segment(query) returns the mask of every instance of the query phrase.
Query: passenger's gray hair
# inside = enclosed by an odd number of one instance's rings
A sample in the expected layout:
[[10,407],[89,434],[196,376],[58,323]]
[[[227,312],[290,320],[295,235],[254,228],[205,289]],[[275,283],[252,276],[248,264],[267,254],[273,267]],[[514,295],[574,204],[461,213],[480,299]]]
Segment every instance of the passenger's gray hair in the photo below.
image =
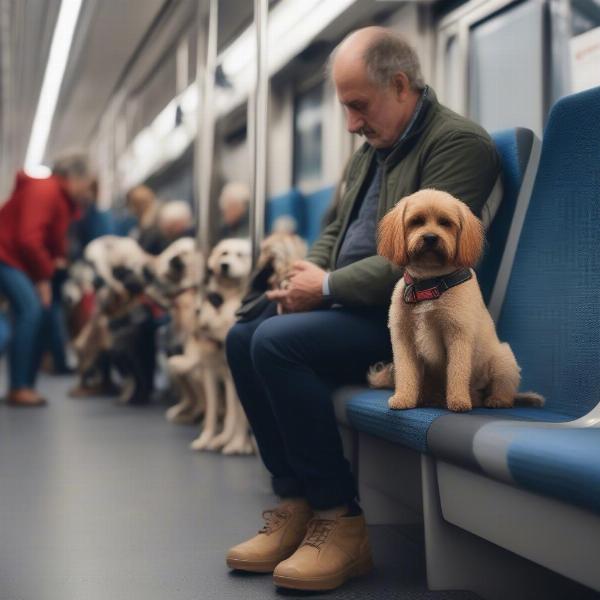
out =
[[87,156],[80,154],[71,154],[58,158],[54,163],[52,170],[53,174],[63,178],[76,177],[85,177],[92,176],[91,168]]
[[[421,70],[419,59],[413,47],[402,37],[388,30],[376,36],[363,55],[368,77],[377,86],[386,87],[392,84],[395,76],[400,72],[406,73],[411,89],[420,90],[425,89],[425,82]],[[328,72],[331,76],[333,62],[340,47],[347,37],[331,52],[328,64]]]

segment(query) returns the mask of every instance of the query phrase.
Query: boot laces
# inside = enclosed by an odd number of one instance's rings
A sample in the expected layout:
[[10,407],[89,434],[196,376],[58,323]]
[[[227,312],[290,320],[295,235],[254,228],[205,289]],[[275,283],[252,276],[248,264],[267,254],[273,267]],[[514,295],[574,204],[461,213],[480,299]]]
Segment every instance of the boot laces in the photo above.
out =
[[309,545],[319,549],[327,540],[334,527],[336,522],[333,520],[317,519],[313,519],[309,524],[307,533],[303,542],[302,545]]
[[259,533],[268,535],[277,529],[286,521],[289,516],[289,512],[276,508],[263,511],[262,515],[265,522]]

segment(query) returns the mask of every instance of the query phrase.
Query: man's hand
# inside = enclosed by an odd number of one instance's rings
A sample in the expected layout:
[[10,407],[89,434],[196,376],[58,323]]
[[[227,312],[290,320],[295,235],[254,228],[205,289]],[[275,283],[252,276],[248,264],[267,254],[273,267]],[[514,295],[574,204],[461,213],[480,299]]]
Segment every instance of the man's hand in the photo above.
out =
[[43,307],[50,307],[52,300],[52,292],[50,282],[47,280],[37,281],[36,285],[37,291],[40,298],[41,303]]
[[302,312],[309,311],[319,306],[323,301],[322,289],[323,281],[326,275],[325,271],[313,264],[307,261],[296,261],[293,265],[289,279],[289,283],[285,289],[275,290],[265,293],[269,299],[279,302],[284,312]]

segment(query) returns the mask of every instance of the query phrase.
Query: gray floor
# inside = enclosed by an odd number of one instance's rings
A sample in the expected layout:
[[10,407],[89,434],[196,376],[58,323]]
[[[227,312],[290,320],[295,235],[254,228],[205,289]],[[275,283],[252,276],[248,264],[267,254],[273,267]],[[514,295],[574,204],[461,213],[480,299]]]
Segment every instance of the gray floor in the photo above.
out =
[[[171,425],[163,419],[163,406],[138,408],[117,406],[109,399],[72,400],[66,397],[71,378],[42,378],[40,389],[51,401],[45,409],[13,409],[0,404],[0,600],[168,600],[257,599],[283,597],[324,597],[277,592],[268,576],[231,574],[222,561],[226,548],[259,529],[261,509],[273,503],[265,476],[257,458],[228,458],[208,453],[197,454],[186,448],[196,429]],[[371,530],[377,568],[374,574],[330,594],[326,598],[474,599],[473,594],[457,592],[433,593],[426,590],[420,530],[375,527]]]

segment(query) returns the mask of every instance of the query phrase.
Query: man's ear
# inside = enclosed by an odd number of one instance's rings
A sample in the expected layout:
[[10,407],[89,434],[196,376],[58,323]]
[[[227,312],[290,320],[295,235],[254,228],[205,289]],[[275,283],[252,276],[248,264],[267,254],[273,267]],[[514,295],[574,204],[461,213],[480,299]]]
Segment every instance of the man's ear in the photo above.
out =
[[407,75],[403,72],[399,72],[394,75],[393,84],[397,98],[403,101],[407,94],[410,89],[409,81]]

